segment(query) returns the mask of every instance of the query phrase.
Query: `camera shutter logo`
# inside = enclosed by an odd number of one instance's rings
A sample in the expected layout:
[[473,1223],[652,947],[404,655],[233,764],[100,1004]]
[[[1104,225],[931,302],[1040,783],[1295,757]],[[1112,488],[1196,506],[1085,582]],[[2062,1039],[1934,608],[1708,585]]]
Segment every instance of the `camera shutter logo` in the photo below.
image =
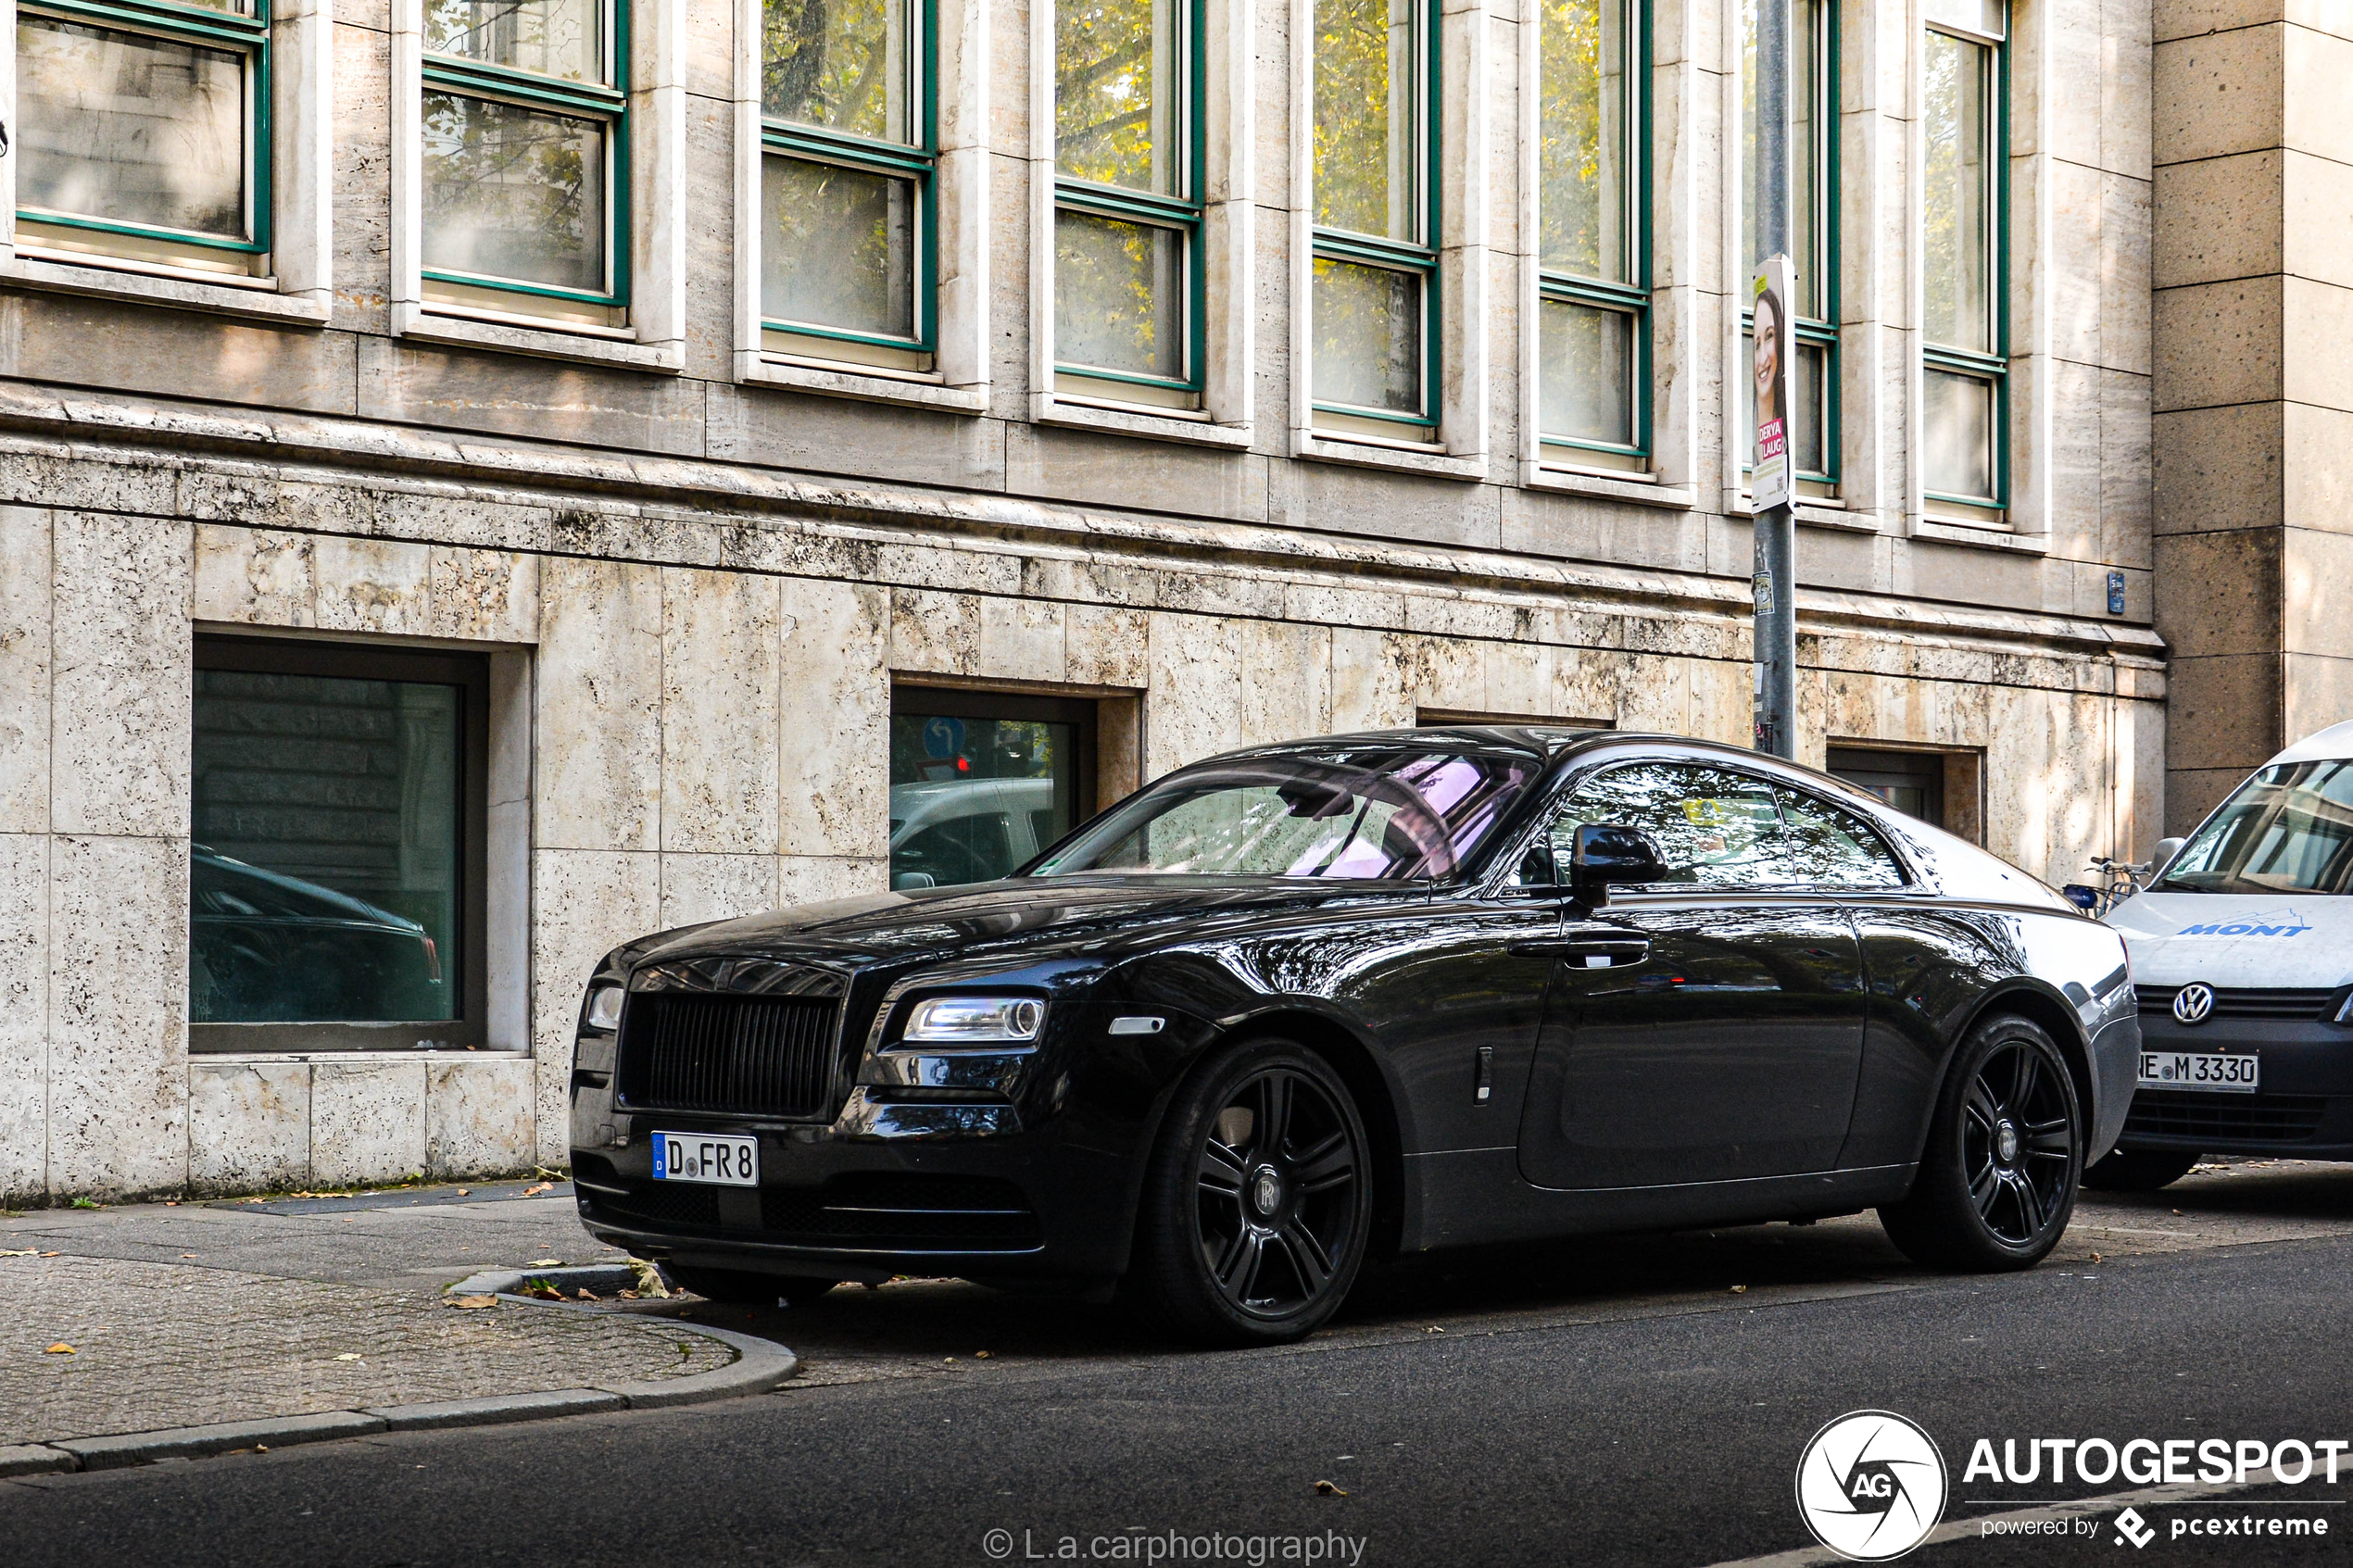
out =
[[1884,1562],[1902,1556],[1920,1544],[1940,1520],[1947,1498],[1948,1475],[1939,1449],[1924,1430],[1906,1418],[1883,1411],[1860,1411],[1836,1419],[1818,1431],[1806,1446],[1796,1472],[1796,1493],[1800,1514],[1820,1544],[1843,1557],[1858,1562]]
[[2184,1025],[2196,1025],[2205,1022],[2211,1014],[2216,999],[2214,989],[2207,983],[2197,982],[2183,985],[2173,998],[2171,1010],[2177,1022]]

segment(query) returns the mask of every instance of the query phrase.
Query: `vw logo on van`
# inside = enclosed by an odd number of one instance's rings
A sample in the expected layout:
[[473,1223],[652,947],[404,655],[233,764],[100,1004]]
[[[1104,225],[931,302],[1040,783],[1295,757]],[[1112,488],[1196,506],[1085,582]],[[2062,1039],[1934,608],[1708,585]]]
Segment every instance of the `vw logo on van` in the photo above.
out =
[[2176,1021],[2184,1025],[2196,1025],[2205,1022],[2211,1014],[2216,999],[2214,990],[2209,985],[2201,982],[2185,985],[2176,995],[2171,1003],[2171,1011]]

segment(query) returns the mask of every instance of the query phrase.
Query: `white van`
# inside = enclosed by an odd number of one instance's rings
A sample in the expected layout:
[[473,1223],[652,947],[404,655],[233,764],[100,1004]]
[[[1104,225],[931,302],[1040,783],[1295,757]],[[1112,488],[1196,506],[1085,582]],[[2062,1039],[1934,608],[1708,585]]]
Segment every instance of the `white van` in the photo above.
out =
[[889,795],[891,885],[895,890],[976,883],[1000,878],[1059,838],[1053,778],[985,778],[892,784]]
[[2149,1191],[2183,1175],[2203,1152],[2353,1160],[2353,721],[2328,728],[2278,754],[2218,807],[2187,839],[2160,842],[2151,884],[2106,917],[2127,938],[2145,1035],[2137,1088],[2118,1150],[2086,1174],[2086,1185]]

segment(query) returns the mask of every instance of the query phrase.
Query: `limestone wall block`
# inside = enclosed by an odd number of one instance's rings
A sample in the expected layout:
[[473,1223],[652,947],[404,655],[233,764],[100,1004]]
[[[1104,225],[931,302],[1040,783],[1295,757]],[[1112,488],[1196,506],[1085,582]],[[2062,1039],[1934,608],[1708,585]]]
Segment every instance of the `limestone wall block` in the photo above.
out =
[[715,566],[721,564],[722,533],[708,526],[708,520],[650,508],[620,510],[586,508],[554,511],[550,523],[551,550],[558,554],[676,566]]
[[974,596],[895,588],[889,590],[889,666],[895,671],[966,675],[979,674],[980,600]]
[[757,575],[663,569],[662,752],[663,778],[661,843],[665,850],[774,854],[777,846],[780,608],[777,580]]
[[311,1067],[308,1061],[212,1061],[197,1056],[188,1062],[188,1185],[196,1192],[247,1193],[306,1187],[310,1183]]
[[1554,712],[1556,666],[1560,651],[1543,644],[1529,642],[1495,642],[1485,645],[1486,696],[1481,706],[1483,712],[1542,721],[1579,717]]
[[661,856],[660,928],[667,929],[765,911],[776,906],[777,857],[759,854],[664,854]]
[[1252,746],[1310,737],[1332,732],[1330,659],[1331,632],[1328,628],[1276,621],[1229,621],[1238,647],[1239,745]]
[[351,1060],[318,1061],[313,1064],[310,1126],[310,1180],[322,1186],[353,1184],[427,1168],[426,1060],[421,1057],[406,1060],[370,1057]]
[[1025,556],[1022,564],[1021,592],[1025,596],[1061,599],[1076,605],[1148,607],[1155,603],[1160,583],[1154,573],[1129,559],[1059,552]]
[[1391,629],[1406,625],[1406,596],[1336,583],[1317,582],[1293,582],[1283,584],[1282,618],[1315,625]]
[[0,833],[41,833],[49,828],[50,790],[52,613],[51,513],[36,509],[0,506]]
[[873,573],[879,581],[906,587],[1012,596],[1022,592],[1022,559],[1016,554],[990,549],[943,548],[937,545],[882,544],[875,549]]
[[1065,617],[1066,678],[1075,684],[1142,689],[1149,678],[1149,618],[1143,611],[1075,604],[1067,607]]
[[1231,571],[1170,566],[1156,572],[1158,583],[1155,602],[1163,608],[1209,615],[1239,614],[1279,619],[1283,607],[1283,584],[1265,576]]
[[434,546],[430,563],[431,622],[436,636],[520,644],[535,642],[538,633],[541,556]]
[[188,619],[192,569],[191,530],[184,524],[161,520],[58,512],[53,528],[52,827],[65,833],[185,835],[189,820],[192,645]]
[[781,611],[778,847],[786,855],[881,855],[887,852],[890,686],[890,595],[873,585],[787,579],[781,585]]
[[[47,958],[48,1073],[47,1185],[51,1189],[130,1196],[179,1188],[187,1173],[187,1080],[184,1067],[187,1026],[188,842],[185,837],[59,836],[50,840],[50,939]],[[185,809],[185,780],[176,796]]]
[[435,1060],[427,1062],[423,1090],[426,1174],[444,1178],[494,1175],[525,1169],[537,1163],[533,1113],[534,1062],[525,1058],[482,1056],[452,1060]]
[[1150,618],[1148,634],[1150,678],[1147,693],[1145,777],[1154,778],[1182,765],[1242,745],[1241,718],[1242,653],[1237,622],[1213,618],[1155,612]]
[[43,1191],[46,1185],[48,1085],[46,1080],[50,840],[43,834],[0,833],[0,1206],[9,1206]]
[[979,599],[977,669],[990,679],[1062,684],[1067,679],[1064,607],[1058,603],[987,596]]
[[585,985],[603,955],[624,941],[661,931],[661,858],[655,854],[542,849],[533,854],[534,909],[532,957],[536,1157],[543,1163],[558,1164],[568,1159],[568,1091],[574,1028]]
[[199,621],[297,628],[315,625],[314,541],[307,534],[197,523],[194,538],[194,618]]
[[536,671],[535,834],[541,847],[648,851],[658,847],[661,788],[662,637],[661,571],[654,567],[560,558],[542,561]]
[[872,897],[887,893],[887,857],[842,857],[798,855],[781,857],[777,863],[776,908],[794,908],[845,899]]
[[428,635],[432,625],[431,598],[432,554],[430,546],[384,540],[321,536],[313,543],[313,572],[318,585],[313,621],[321,630],[409,635]]
[[174,464],[124,454],[0,453],[0,502],[65,510],[84,508],[98,512],[136,513],[160,517],[173,515],[176,483]]

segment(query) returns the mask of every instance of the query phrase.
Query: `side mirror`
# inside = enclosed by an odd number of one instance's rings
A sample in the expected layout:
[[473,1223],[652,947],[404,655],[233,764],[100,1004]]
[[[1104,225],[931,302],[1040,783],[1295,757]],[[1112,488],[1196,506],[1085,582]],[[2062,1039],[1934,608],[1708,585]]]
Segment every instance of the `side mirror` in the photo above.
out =
[[891,885],[894,891],[900,891],[927,888],[937,885],[936,880],[931,873],[918,871],[910,871],[898,873],[891,880]]
[[2159,840],[2155,847],[2152,855],[2149,877],[2152,882],[2163,874],[2172,859],[2177,857],[2186,841],[2184,837],[2168,837]]
[[1616,824],[1589,824],[1577,829],[1572,854],[1571,893],[1579,901],[1597,908],[1606,901],[1606,888],[1613,884],[1642,884],[1664,881],[1667,873],[1652,841],[1638,829]]

